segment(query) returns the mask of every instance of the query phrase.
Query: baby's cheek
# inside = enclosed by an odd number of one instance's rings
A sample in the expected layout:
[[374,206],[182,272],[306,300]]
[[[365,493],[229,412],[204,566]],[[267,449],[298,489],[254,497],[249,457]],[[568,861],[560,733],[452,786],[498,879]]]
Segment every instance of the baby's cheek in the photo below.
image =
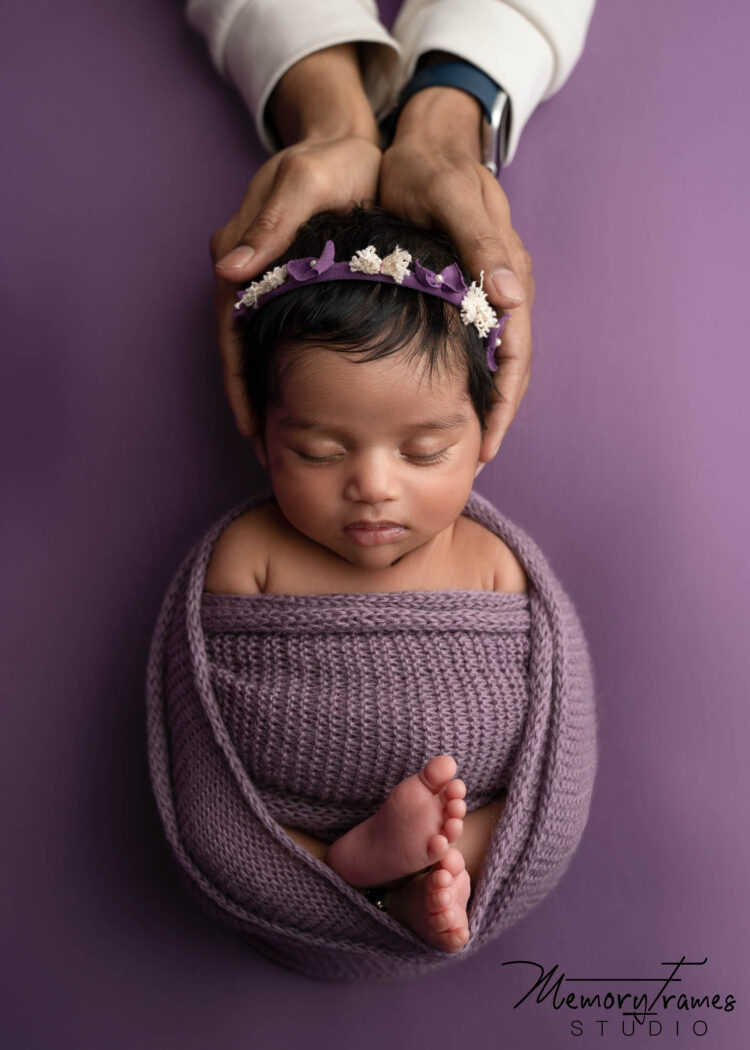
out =
[[274,476],[281,478],[288,473],[287,462],[287,457],[284,450],[271,448],[268,450],[269,466],[270,470]]
[[429,507],[429,517],[441,528],[460,516],[472,487],[473,477],[462,470],[444,475],[425,497],[425,502]]
[[282,450],[269,457],[270,471],[274,489],[277,496],[283,492],[291,499],[302,498],[310,487],[309,473],[299,459],[290,457],[289,453]]
[[[305,470],[304,465],[297,467],[282,459],[272,477],[274,490],[277,500],[289,517],[294,516],[297,520],[301,517],[315,519],[325,507],[325,492],[321,491],[321,483],[310,470]],[[306,523],[312,526],[312,520]]]

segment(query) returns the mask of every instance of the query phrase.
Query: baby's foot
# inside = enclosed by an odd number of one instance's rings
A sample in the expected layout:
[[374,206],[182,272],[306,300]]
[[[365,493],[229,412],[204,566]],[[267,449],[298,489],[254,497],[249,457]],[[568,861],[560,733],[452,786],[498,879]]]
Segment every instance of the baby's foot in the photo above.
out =
[[455,760],[450,755],[439,755],[430,760],[419,772],[405,779],[392,790],[383,804],[375,814],[340,837],[328,849],[327,864],[353,886],[379,886],[419,871],[443,857],[451,844],[461,837],[466,806],[463,800],[467,789],[461,779],[451,779],[457,771]]
[[385,909],[397,920],[410,928],[425,941],[448,952],[459,952],[469,940],[467,905],[471,889],[469,873],[466,869],[462,852],[452,846],[429,874],[416,876],[400,888],[390,891],[385,898]]

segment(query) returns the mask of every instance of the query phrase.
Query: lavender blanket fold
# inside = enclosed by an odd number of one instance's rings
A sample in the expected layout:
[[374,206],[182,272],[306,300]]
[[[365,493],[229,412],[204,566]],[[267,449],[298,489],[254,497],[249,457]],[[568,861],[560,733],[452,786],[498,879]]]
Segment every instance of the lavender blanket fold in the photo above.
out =
[[[472,591],[413,591],[391,594],[229,596],[204,593],[203,582],[213,546],[226,524],[262,499],[245,501],[214,524],[183,562],[164,600],[152,642],[147,675],[147,719],[150,774],[162,822],[187,887],[205,909],[246,936],[256,949],[283,966],[320,979],[396,978],[419,975],[468,957],[533,909],[561,878],[579,844],[589,811],[597,764],[597,722],[591,661],[574,607],[535,542],[475,492],[463,512],[500,536],[521,560],[530,582],[528,595]],[[329,842],[374,812],[393,786],[438,753],[452,753],[466,786],[469,812],[505,790],[508,799],[469,902],[470,941],[460,953],[446,953],[422,941],[292,840],[281,825],[299,827]]]

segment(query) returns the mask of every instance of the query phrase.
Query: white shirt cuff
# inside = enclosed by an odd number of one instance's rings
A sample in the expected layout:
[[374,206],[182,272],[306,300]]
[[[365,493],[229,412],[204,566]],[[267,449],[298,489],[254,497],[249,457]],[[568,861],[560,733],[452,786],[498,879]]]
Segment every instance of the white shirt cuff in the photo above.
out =
[[403,51],[402,83],[411,78],[420,57],[428,51],[445,51],[471,62],[497,81],[508,94],[510,102],[510,124],[503,165],[507,165],[513,160],[523,128],[538,104],[561,87],[581,53],[589,20],[594,6],[594,0],[569,0],[568,6],[535,0],[516,1],[518,7],[525,7],[529,17],[507,3],[496,0],[434,0],[406,0],[394,25],[393,32]]
[[187,11],[189,22],[206,37],[214,63],[222,74],[233,82],[253,115],[259,138],[270,153],[280,145],[264,115],[269,97],[284,73],[304,57],[322,49],[344,43],[365,43],[373,46],[363,49],[363,82],[373,108],[379,116],[391,104],[393,84],[398,81],[399,46],[379,21],[374,0],[233,0],[226,0],[221,6],[213,0],[192,0]]

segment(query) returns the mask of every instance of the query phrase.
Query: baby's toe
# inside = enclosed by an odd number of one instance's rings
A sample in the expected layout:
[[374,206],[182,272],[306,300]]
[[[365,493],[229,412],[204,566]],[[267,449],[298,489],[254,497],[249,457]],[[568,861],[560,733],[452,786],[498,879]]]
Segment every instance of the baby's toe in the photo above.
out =
[[440,870],[446,871],[454,878],[465,870],[465,861],[462,852],[457,848],[452,846],[446,853],[440,862]]
[[455,779],[450,779],[443,790],[445,800],[447,801],[464,798],[466,794],[466,784],[459,778]]
[[451,755],[438,755],[431,759],[419,772],[419,777],[422,781],[433,793],[437,793],[454,777],[458,767]]
[[462,819],[466,814],[466,803],[461,799],[453,799],[448,802],[445,807],[445,817]]
[[453,884],[454,876],[446,869],[441,866],[432,870],[427,877],[425,889],[427,893],[431,893],[448,888]]
[[428,911],[435,913],[441,911],[451,904],[453,896],[449,889],[442,889],[434,893],[428,894],[426,900]]
[[470,936],[468,927],[464,926],[462,928],[451,930],[445,933],[443,937],[443,948],[450,950],[457,950],[463,947],[468,941]]
[[438,834],[432,836],[429,840],[427,845],[428,855],[436,860],[442,859],[451,844],[445,834]]
[[429,923],[435,933],[440,933],[453,930],[458,920],[458,915],[455,907],[452,905],[438,912],[431,914],[428,918]]
[[451,818],[443,824],[443,831],[448,843],[454,843],[460,838],[463,832],[463,820],[456,818]]

